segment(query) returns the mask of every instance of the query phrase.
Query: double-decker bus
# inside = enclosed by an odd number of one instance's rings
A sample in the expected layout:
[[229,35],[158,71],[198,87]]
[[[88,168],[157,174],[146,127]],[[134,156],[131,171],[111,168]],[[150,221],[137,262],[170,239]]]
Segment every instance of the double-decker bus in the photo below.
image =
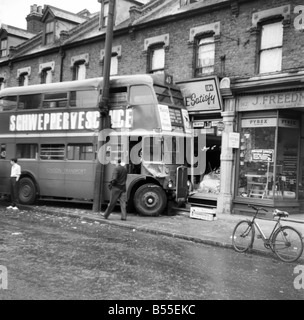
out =
[[[128,171],[127,190],[128,206],[143,215],[157,215],[165,209],[169,197],[181,203],[187,199],[187,169],[185,165],[186,141],[190,136],[190,123],[179,88],[170,83],[171,78],[164,75],[132,75],[112,77],[110,81],[109,111],[111,122],[109,128],[101,128],[99,104],[102,92],[103,78],[94,78],[85,80],[7,88],[0,91],[0,194],[9,194],[10,159],[16,157],[23,170],[19,182],[19,203],[32,204],[38,199],[79,202],[93,202],[96,164],[101,158],[106,160],[101,188],[102,198],[107,204],[110,194],[108,187],[116,160],[120,158],[126,164]],[[106,136],[101,147],[99,141],[106,131]]]

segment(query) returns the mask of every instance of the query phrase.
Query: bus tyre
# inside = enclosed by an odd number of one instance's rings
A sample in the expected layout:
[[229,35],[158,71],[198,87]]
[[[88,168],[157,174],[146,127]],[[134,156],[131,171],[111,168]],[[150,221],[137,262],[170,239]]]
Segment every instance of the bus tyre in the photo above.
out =
[[134,195],[134,205],[137,212],[142,215],[147,216],[156,216],[162,213],[166,206],[167,198],[165,193],[163,189],[159,186],[155,184],[146,184],[139,187],[136,191]]
[[36,186],[32,179],[28,178],[29,177],[25,177],[19,180],[19,190],[18,195],[19,193],[19,199],[20,203],[29,205],[34,203],[36,198],[36,190],[37,192]]

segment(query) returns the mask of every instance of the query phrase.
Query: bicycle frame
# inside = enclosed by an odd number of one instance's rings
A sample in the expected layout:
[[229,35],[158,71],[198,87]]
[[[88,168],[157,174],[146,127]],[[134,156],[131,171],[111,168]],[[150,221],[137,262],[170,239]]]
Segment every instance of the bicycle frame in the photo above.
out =
[[272,238],[273,235],[277,229],[281,227],[280,218],[277,220],[275,226],[274,226],[272,231],[269,237],[267,238],[259,225],[255,220],[255,216],[253,220],[252,219],[252,224],[256,227],[260,234],[264,243],[269,243]]

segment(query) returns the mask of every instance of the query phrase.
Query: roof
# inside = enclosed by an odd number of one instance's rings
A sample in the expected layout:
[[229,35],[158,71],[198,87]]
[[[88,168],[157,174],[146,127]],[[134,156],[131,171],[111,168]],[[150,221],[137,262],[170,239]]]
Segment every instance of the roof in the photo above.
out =
[[36,34],[27,31],[27,30],[22,29],[12,26],[4,24],[2,24],[1,26],[0,24],[0,28],[6,30],[6,33],[7,31],[8,35],[11,35],[26,39],[32,38]]
[[44,10],[44,13],[41,20],[44,21],[48,14],[52,14],[54,17],[65,20],[70,21],[76,23],[81,23],[85,22],[88,18],[69,12],[65,10],[48,5],[47,5]]
[[[10,96],[18,94],[26,94],[44,92],[53,92],[55,89],[58,93],[61,90],[66,92],[67,88],[70,90],[83,89],[87,89],[89,88],[94,89],[99,88],[102,84],[103,80],[102,76],[97,78],[92,78],[81,80],[60,82],[47,84],[41,84],[25,86],[12,87],[6,88],[0,91],[0,97],[6,96]],[[144,84],[142,83],[151,84],[155,83],[162,84],[161,75],[143,74],[131,74],[133,75],[113,76],[110,79],[110,83],[117,86],[129,84]]]
[[[151,21],[166,17],[168,17],[196,10],[201,9],[205,7],[209,7],[212,5],[227,3],[230,3],[231,0],[203,0],[186,5],[180,7],[180,0],[166,0],[161,4],[157,6],[153,6],[154,4],[152,0],[140,9],[144,13],[131,24],[134,25]],[[149,9],[150,6],[153,9]]]

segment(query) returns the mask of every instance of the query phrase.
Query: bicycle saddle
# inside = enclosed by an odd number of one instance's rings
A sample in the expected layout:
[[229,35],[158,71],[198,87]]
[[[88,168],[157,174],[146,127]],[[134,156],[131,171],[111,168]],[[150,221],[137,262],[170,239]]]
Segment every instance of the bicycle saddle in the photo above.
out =
[[273,216],[284,217],[288,217],[289,215],[289,213],[285,211],[277,210],[279,209],[274,209],[273,214]]

